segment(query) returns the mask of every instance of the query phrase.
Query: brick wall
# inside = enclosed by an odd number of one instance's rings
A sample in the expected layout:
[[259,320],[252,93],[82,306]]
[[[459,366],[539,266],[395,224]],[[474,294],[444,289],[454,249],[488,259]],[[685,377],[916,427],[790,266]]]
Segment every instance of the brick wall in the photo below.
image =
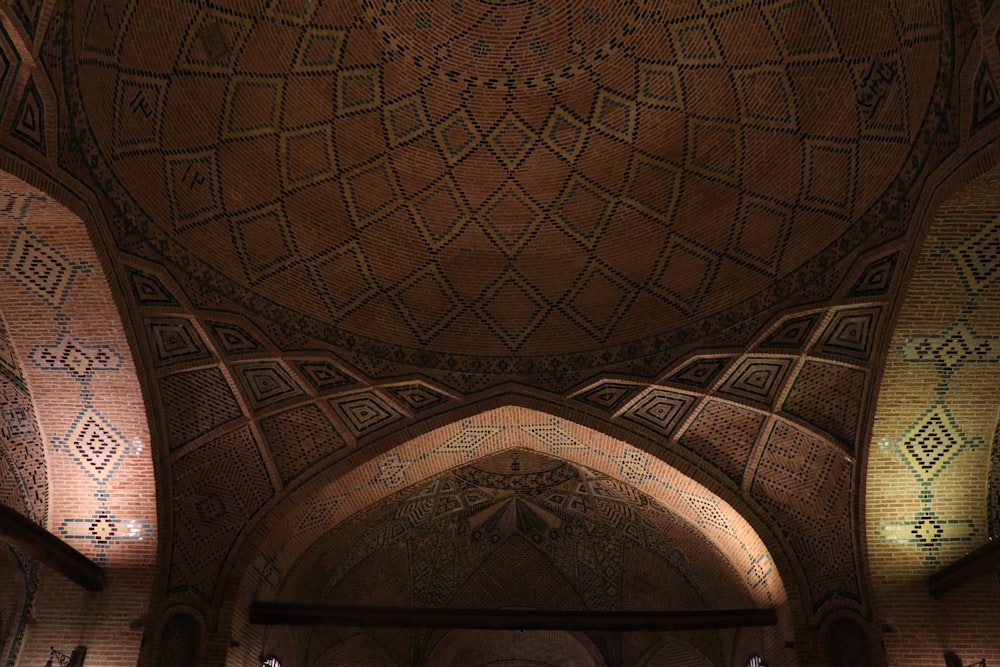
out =
[[17,664],[44,664],[52,645],[68,654],[76,644],[88,645],[88,665],[135,665],[143,632],[136,622],[148,609],[156,555],[157,524],[154,477],[145,407],[115,299],[83,222],[61,205],[9,175],[0,175],[0,307],[25,385],[33,400],[49,483],[48,512],[41,515],[48,530],[105,567],[109,586],[103,593],[89,593],[44,567],[40,570],[37,592]]
[[996,251],[1000,238],[1000,177],[994,172],[971,183],[940,208],[916,262],[888,353],[869,450],[865,512],[869,564],[876,604],[876,622],[888,626],[883,640],[889,664],[910,667],[941,666],[945,650],[953,650],[969,662],[986,657],[989,664],[1000,663],[1000,642],[996,621],[1000,616],[1000,588],[995,577],[981,577],[935,601],[928,593],[927,576],[983,543],[991,532],[987,514],[987,477],[1000,393],[1000,265]]

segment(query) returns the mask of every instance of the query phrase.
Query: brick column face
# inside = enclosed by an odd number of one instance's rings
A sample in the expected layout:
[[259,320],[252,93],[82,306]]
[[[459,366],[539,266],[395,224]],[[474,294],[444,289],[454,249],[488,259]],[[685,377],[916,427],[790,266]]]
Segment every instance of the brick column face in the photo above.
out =
[[1000,587],[995,576],[980,577],[936,600],[928,594],[927,576],[985,542],[996,524],[988,515],[988,481],[1000,393],[1000,270],[995,249],[1000,237],[1000,178],[994,172],[969,185],[940,209],[916,263],[887,357],[868,459],[865,515],[869,561],[878,616],[891,630],[883,637],[889,664],[916,667],[944,665],[944,651],[953,650],[968,662],[986,658],[989,664],[1000,663],[1000,643],[995,620],[1000,617]]

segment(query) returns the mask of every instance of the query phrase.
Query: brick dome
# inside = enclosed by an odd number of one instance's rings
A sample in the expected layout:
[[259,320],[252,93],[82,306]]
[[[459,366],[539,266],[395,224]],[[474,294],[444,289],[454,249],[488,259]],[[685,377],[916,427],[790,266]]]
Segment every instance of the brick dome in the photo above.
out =
[[[0,12],[0,504],[34,522],[32,540],[58,546],[60,556],[0,559],[0,656],[33,665],[80,643],[96,665],[258,665],[275,655],[283,665],[519,664],[555,653],[607,665],[767,665],[828,667],[865,657],[873,664],[936,667],[945,651],[1000,664],[995,627],[1000,601],[993,578],[947,590],[975,570],[1000,522],[1000,450],[996,410],[1000,357],[1000,2],[947,0],[9,0]],[[260,624],[254,609],[388,602],[434,608],[692,611],[714,625],[749,617],[775,625],[642,635],[437,631],[340,633]],[[77,563],[74,582],[59,576],[62,558]],[[96,596],[76,589],[103,579],[108,587]],[[932,579],[945,566],[959,578]]]
[[147,237],[173,239],[167,254],[255,310],[338,344],[390,359],[425,350],[424,365],[445,366],[450,355],[519,356],[566,354],[614,347],[619,357],[642,354],[656,336],[685,329],[707,334],[786,300],[852,251],[866,236],[877,201],[892,206],[902,193],[890,185],[906,160],[924,159],[911,147],[928,107],[938,56],[934,46],[903,38],[894,12],[847,1],[826,9],[806,2],[614,0],[531,2],[516,0],[425,0],[383,3],[240,0],[169,8],[149,0],[132,3],[126,31],[109,38],[98,11],[71,10],[70,25],[79,68],[82,111],[110,168],[101,175],[121,208]]

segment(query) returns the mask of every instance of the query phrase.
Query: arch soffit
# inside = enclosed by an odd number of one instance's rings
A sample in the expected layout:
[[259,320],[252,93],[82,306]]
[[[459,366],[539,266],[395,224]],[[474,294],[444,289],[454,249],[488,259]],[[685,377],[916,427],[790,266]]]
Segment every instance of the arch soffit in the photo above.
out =
[[[878,379],[877,401],[870,415],[870,445],[865,448],[858,501],[864,528],[861,532],[868,570],[875,572],[902,556],[931,569],[965,553],[975,540],[987,537],[979,525],[986,509],[985,495],[979,503],[978,486],[967,483],[969,478],[983,479],[988,473],[989,447],[996,423],[995,406],[981,397],[995,394],[1000,384],[995,341],[1000,333],[996,306],[998,271],[982,252],[1000,232],[1000,200],[995,193],[1000,180],[1000,145],[993,142],[950,171],[927,196],[931,202],[905,276],[906,291],[892,313],[888,351]],[[942,445],[932,448],[941,458],[933,465],[919,453],[927,437],[938,437]],[[957,354],[947,354],[946,342],[954,344]],[[920,530],[934,537],[922,540]]]
[[[18,177],[27,171],[19,161],[0,150],[0,169],[15,168],[0,173],[0,189],[9,200],[0,227],[0,246],[6,249],[0,280],[0,311],[6,320],[13,351],[31,394],[44,444],[50,487],[49,529],[86,554],[108,565],[150,565],[155,559],[157,524],[153,475],[148,424],[126,327],[118,316],[117,299],[83,219],[60,201],[69,196],[58,188],[56,198],[42,192]],[[91,530],[94,517],[103,514],[110,523]],[[125,508],[133,510],[129,517],[122,514]]]
[[[699,528],[744,577],[746,588],[757,605],[783,608],[786,602],[797,598],[778,573],[788,571],[788,558],[779,550],[769,550],[762,535],[768,537],[768,543],[781,545],[737,494],[720,489],[717,483],[681,460],[677,462],[692,472],[690,476],[649,452],[653,447],[640,448],[596,429],[531,407],[508,405],[481,406],[469,416],[436,421],[421,433],[392,439],[380,447],[370,446],[362,453],[328,469],[288,495],[242,536],[242,543],[229,554],[227,585],[218,589],[232,605],[222,611],[221,625],[227,625],[252,598],[265,593],[253,570],[274,579],[296,562],[312,543],[336,525],[370,505],[410,485],[481,457],[515,448],[532,450],[593,469],[630,485],[673,510],[683,520]],[[733,507],[743,508],[750,520]],[[722,493],[708,490],[707,483]]]

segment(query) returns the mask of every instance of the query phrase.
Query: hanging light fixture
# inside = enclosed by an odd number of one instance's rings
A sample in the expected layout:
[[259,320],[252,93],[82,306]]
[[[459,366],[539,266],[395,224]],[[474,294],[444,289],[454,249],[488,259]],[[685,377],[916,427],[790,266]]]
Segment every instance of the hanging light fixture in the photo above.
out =
[[71,662],[71,658],[57,651],[54,647],[50,647],[50,655],[44,667],[68,667]]
[[78,645],[69,656],[57,651],[54,647],[50,647],[50,655],[44,667],[83,667],[87,649],[82,645]]

